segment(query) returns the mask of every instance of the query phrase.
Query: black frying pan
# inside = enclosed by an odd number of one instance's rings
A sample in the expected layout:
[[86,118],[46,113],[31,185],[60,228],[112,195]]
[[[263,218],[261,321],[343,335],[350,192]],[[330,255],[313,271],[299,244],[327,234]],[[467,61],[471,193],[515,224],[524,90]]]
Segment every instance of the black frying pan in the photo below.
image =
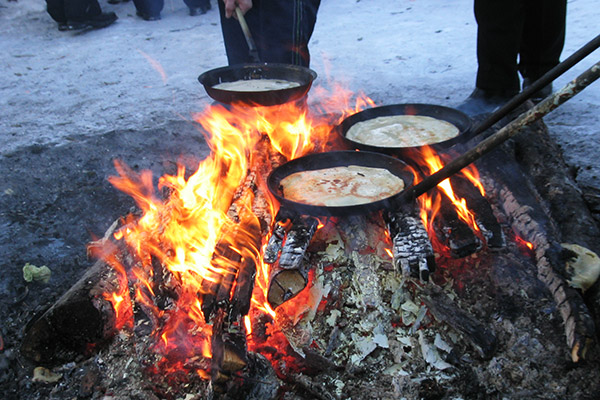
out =
[[281,207],[299,214],[317,216],[342,216],[363,214],[391,207],[397,195],[373,202],[349,206],[324,206],[307,204],[289,200],[284,197],[279,183],[286,177],[294,173],[303,171],[353,165],[386,169],[403,180],[406,188],[413,184],[414,176],[405,163],[395,158],[378,153],[362,151],[333,151],[313,154],[295,159],[284,164],[272,171],[267,180],[268,188],[280,203]]
[[451,108],[438,105],[414,103],[416,104],[400,104],[383,106],[366,109],[350,116],[343,120],[336,128],[337,132],[350,147],[358,149],[395,155],[406,155],[411,150],[417,149],[422,146],[414,147],[387,147],[363,144],[347,138],[346,135],[349,129],[356,123],[383,116],[410,115],[426,116],[449,122],[457,127],[459,131],[459,135],[451,139],[430,145],[438,150],[442,150],[450,147],[459,141],[468,140],[471,133],[472,121],[467,115],[458,110]]
[[[205,72],[199,76],[198,80],[204,87],[210,97],[222,103],[230,104],[237,103],[242,103],[249,106],[270,106],[283,104],[303,97],[308,91],[317,75],[314,71],[308,68],[289,64],[267,63],[259,63],[255,64],[243,64],[218,68]],[[278,90],[246,92],[223,90],[214,88],[218,83],[253,79],[278,79],[300,83],[300,86]]]

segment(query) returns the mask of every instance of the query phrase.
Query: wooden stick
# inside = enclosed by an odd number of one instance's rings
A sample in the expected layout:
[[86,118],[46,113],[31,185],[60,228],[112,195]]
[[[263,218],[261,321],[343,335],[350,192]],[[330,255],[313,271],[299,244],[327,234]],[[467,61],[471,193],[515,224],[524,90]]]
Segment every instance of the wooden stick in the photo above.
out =
[[559,91],[549,96],[530,110],[522,114],[516,119],[462,155],[452,161],[435,173],[425,178],[418,184],[408,188],[396,199],[396,203],[402,203],[415,198],[423,194],[436,186],[442,181],[458,172],[521,131],[523,127],[541,118],[577,94],[600,77],[600,62],[598,62],[576,78]]

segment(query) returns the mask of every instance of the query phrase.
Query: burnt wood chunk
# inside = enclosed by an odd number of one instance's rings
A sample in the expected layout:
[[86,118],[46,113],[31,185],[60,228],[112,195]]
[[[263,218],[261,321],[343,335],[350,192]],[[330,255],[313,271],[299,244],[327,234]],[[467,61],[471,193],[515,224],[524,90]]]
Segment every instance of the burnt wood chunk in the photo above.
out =
[[240,320],[229,320],[225,309],[217,309],[213,318],[213,326],[211,344],[212,359],[211,360],[211,379],[216,385],[227,381],[232,373],[239,371],[245,368],[248,363],[246,336],[244,327]]
[[468,208],[475,216],[476,223],[481,230],[482,234],[486,241],[488,248],[493,249],[500,249],[506,246],[506,242],[505,237],[500,224],[498,222],[488,201],[470,181],[460,175],[456,175],[450,178],[452,186],[457,196],[465,199]]
[[572,361],[576,362],[584,358],[587,352],[595,341],[596,335],[595,324],[580,292],[568,285],[566,281],[567,274],[564,259],[561,255],[561,235],[557,227],[547,213],[544,201],[528,179],[523,175],[518,165],[509,169],[497,160],[505,160],[508,156],[505,149],[498,149],[485,161],[496,184],[490,188],[496,191],[496,195],[502,208],[508,217],[511,225],[516,234],[526,241],[532,244],[537,266],[538,277],[552,293],[559,312],[563,320],[567,342],[571,352]]
[[[74,285],[47,310],[40,316],[36,317],[28,326],[21,347],[21,353],[26,357],[36,362],[50,365],[71,361],[78,355],[88,355],[89,350],[95,348],[111,339],[117,331],[117,317],[111,302],[104,298],[104,293],[121,293],[120,281],[112,266],[103,261],[98,261],[89,268],[79,281]],[[133,312],[129,306],[128,312]]]
[[422,298],[423,302],[427,305],[436,320],[446,323],[455,330],[459,332],[476,350],[482,359],[487,360],[492,358],[497,348],[498,341],[492,330],[487,327],[461,308],[448,296],[438,287],[432,286]]
[[216,246],[211,263],[214,268],[224,269],[224,273],[214,274],[214,280],[205,279],[202,284],[202,311],[205,317],[206,322],[209,322],[212,314],[217,306],[229,301],[230,293],[237,271],[237,265],[241,260],[241,255],[237,252],[231,249],[230,244],[225,241],[220,241]]
[[440,239],[450,250],[451,255],[455,258],[462,258],[477,252],[481,247],[481,242],[472,229],[464,222],[460,219],[455,207],[449,199],[444,195],[440,194],[441,202],[440,210],[434,219],[434,226]]
[[386,211],[382,214],[388,227],[393,246],[392,247],[394,266],[406,276],[416,276],[425,281],[429,280],[429,275],[435,271],[435,255],[427,232],[415,206],[411,205],[393,211]]
[[280,209],[275,218],[275,223],[271,232],[271,236],[270,236],[266,246],[265,246],[263,258],[266,263],[272,264],[276,262],[279,257],[286,236],[291,226],[291,220],[285,216],[281,209]]
[[309,267],[303,263],[304,257],[307,249],[315,233],[318,226],[318,220],[312,217],[302,216],[295,219],[291,228],[285,239],[279,260],[272,266],[270,274],[268,294],[268,301],[271,306],[275,308],[297,295],[305,287],[308,282],[308,271]]

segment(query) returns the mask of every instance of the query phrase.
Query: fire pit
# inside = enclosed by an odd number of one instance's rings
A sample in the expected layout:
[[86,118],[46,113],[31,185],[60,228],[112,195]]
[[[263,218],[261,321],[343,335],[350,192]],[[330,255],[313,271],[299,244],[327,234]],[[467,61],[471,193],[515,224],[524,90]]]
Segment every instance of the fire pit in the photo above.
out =
[[[29,327],[21,352],[44,367],[69,362],[75,354],[95,355],[84,362],[85,396],[97,391],[113,397],[204,398],[418,398],[471,397],[500,394],[583,398],[597,388],[567,386],[576,378],[598,381],[597,370],[561,379],[560,383],[540,386],[539,381],[568,370],[567,366],[583,360],[597,334],[581,294],[557,273],[573,255],[557,246],[562,238],[553,228],[545,209],[529,179],[520,174],[514,157],[514,169],[487,160],[463,175],[452,176],[441,191],[399,207],[357,215],[329,217],[292,213],[273,202],[264,179],[279,165],[304,154],[341,146],[331,130],[344,116],[321,113],[315,118],[290,103],[275,108],[213,107],[198,117],[214,152],[191,174],[180,168],[177,174],[162,176],[157,194],[148,173],[135,173],[122,163],[115,163],[119,176],[111,178],[112,185],[135,198],[140,211],[117,221],[102,239],[90,244],[90,252],[101,258],[76,285]],[[421,162],[416,177],[436,171],[448,161],[448,155],[426,152],[414,157]],[[505,149],[497,149],[490,159],[509,156]]]

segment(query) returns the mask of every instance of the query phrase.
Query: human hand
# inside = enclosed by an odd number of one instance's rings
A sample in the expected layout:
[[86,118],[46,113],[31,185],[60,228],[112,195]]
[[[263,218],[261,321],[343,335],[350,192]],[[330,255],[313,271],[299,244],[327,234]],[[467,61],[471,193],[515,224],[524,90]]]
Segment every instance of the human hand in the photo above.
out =
[[223,0],[225,6],[225,10],[226,18],[230,18],[235,12],[236,7],[239,7],[244,15],[248,10],[252,8],[252,0]]

